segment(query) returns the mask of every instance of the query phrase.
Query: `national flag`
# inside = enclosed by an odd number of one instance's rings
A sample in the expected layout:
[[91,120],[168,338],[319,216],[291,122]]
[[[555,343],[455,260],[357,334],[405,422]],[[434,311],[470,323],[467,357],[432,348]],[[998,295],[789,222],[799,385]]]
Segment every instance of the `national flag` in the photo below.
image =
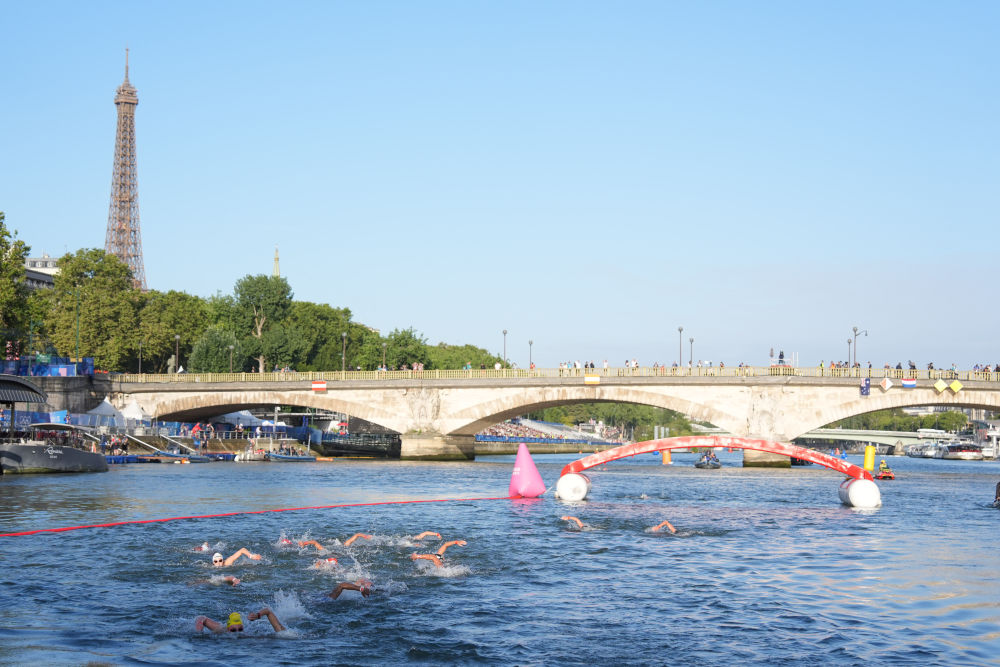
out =
[[870,378],[865,378],[861,380],[860,387],[860,392],[861,396],[870,396]]
[[917,382],[915,378],[902,378],[902,387],[907,389],[911,389],[916,388]]
[[313,391],[326,391],[327,385],[325,381],[319,380],[315,380],[311,383]]

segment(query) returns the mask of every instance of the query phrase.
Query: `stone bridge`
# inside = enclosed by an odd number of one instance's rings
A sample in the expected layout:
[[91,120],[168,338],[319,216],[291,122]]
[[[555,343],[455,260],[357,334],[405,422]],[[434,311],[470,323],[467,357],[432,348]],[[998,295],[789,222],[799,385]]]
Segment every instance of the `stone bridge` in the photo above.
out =
[[859,376],[830,376],[821,369],[724,369],[712,375],[691,375],[664,368],[600,371],[587,375],[553,370],[511,371],[465,371],[225,374],[149,376],[125,375],[112,378],[112,402],[121,407],[134,399],[150,414],[161,420],[194,420],[249,407],[285,405],[317,408],[350,414],[400,433],[403,459],[450,459],[474,457],[474,433],[503,420],[544,408],[588,402],[632,403],[675,410],[694,420],[709,422],[735,436],[787,442],[819,427],[850,416],[883,409],[925,405],[949,405],[1000,410],[1000,375],[961,372],[942,377],[919,377],[912,388],[903,388],[900,378],[891,380],[892,386],[881,387],[882,376],[869,377],[871,395],[862,395]]

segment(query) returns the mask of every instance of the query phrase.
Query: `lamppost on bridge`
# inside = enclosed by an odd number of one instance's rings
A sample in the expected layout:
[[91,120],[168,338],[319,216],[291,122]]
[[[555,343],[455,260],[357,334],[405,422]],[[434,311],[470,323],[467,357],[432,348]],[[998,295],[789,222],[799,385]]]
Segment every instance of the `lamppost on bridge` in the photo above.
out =
[[233,371],[233,357],[234,345],[228,345],[229,355],[229,372],[232,373]]
[[503,356],[504,368],[507,364],[506,347],[506,337],[508,332],[505,328],[502,332],[503,334]]
[[533,363],[532,352],[533,340],[529,340],[529,369],[532,368]]
[[868,335],[868,330],[861,330],[856,326],[852,328],[854,345],[853,351],[854,357],[854,363],[852,366],[856,364],[857,350],[856,341],[857,337],[861,334]]
[[342,375],[346,370],[346,342],[347,334],[346,332],[342,332]]
[[689,369],[692,368],[693,362],[693,346],[694,338],[692,337],[690,338],[689,339],[690,346],[689,355],[690,353],[689,360]]
[[850,339],[847,339],[848,350],[847,361],[848,365],[851,365],[851,351],[852,339],[848,338]]
[[386,359],[387,343],[383,342],[382,344],[383,352],[383,362],[382,366],[383,370],[388,370],[386,364]]
[[679,340],[678,366],[678,369],[682,364],[682,343],[683,341],[682,336],[683,330],[683,326],[678,326]]
[[175,339],[175,360],[176,364],[175,369],[175,374],[179,372],[180,368],[179,347],[179,343],[180,335],[176,333],[174,337]]

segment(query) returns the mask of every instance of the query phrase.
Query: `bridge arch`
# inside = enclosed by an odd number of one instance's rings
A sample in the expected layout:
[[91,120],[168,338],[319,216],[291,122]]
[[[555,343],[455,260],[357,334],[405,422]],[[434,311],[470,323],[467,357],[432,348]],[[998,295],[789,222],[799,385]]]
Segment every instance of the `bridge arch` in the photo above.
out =
[[748,449],[767,452],[803,459],[842,473],[855,479],[873,480],[873,476],[869,471],[838,458],[833,457],[811,449],[789,444],[760,439],[714,435],[712,436],[684,436],[639,442],[595,453],[568,464],[562,469],[560,476],[580,472],[598,465],[622,458],[659,451],[695,447],[724,447],[738,449]]

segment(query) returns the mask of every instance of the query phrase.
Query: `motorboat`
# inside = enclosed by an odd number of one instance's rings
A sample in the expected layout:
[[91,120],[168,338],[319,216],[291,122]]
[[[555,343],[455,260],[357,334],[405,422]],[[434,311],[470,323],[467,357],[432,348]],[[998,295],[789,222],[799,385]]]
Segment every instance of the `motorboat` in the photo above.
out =
[[290,462],[316,462],[316,456],[281,454],[273,451],[271,452],[266,452],[267,460],[273,461]]
[[937,452],[935,454],[935,458],[954,460],[983,460],[983,456],[982,447],[971,442],[959,441],[952,441],[939,444]]
[[237,452],[234,460],[238,462],[244,462],[265,461],[267,460],[266,451],[262,449],[255,449],[251,447],[247,447],[244,451]]
[[69,424],[31,424],[26,438],[10,439],[0,443],[0,471],[4,474],[24,474],[70,472],[107,472],[109,468],[105,455],[98,451],[96,439],[88,433],[89,429]]
[[879,470],[873,475],[876,480],[894,480],[895,478],[894,472],[890,469],[883,469]]

